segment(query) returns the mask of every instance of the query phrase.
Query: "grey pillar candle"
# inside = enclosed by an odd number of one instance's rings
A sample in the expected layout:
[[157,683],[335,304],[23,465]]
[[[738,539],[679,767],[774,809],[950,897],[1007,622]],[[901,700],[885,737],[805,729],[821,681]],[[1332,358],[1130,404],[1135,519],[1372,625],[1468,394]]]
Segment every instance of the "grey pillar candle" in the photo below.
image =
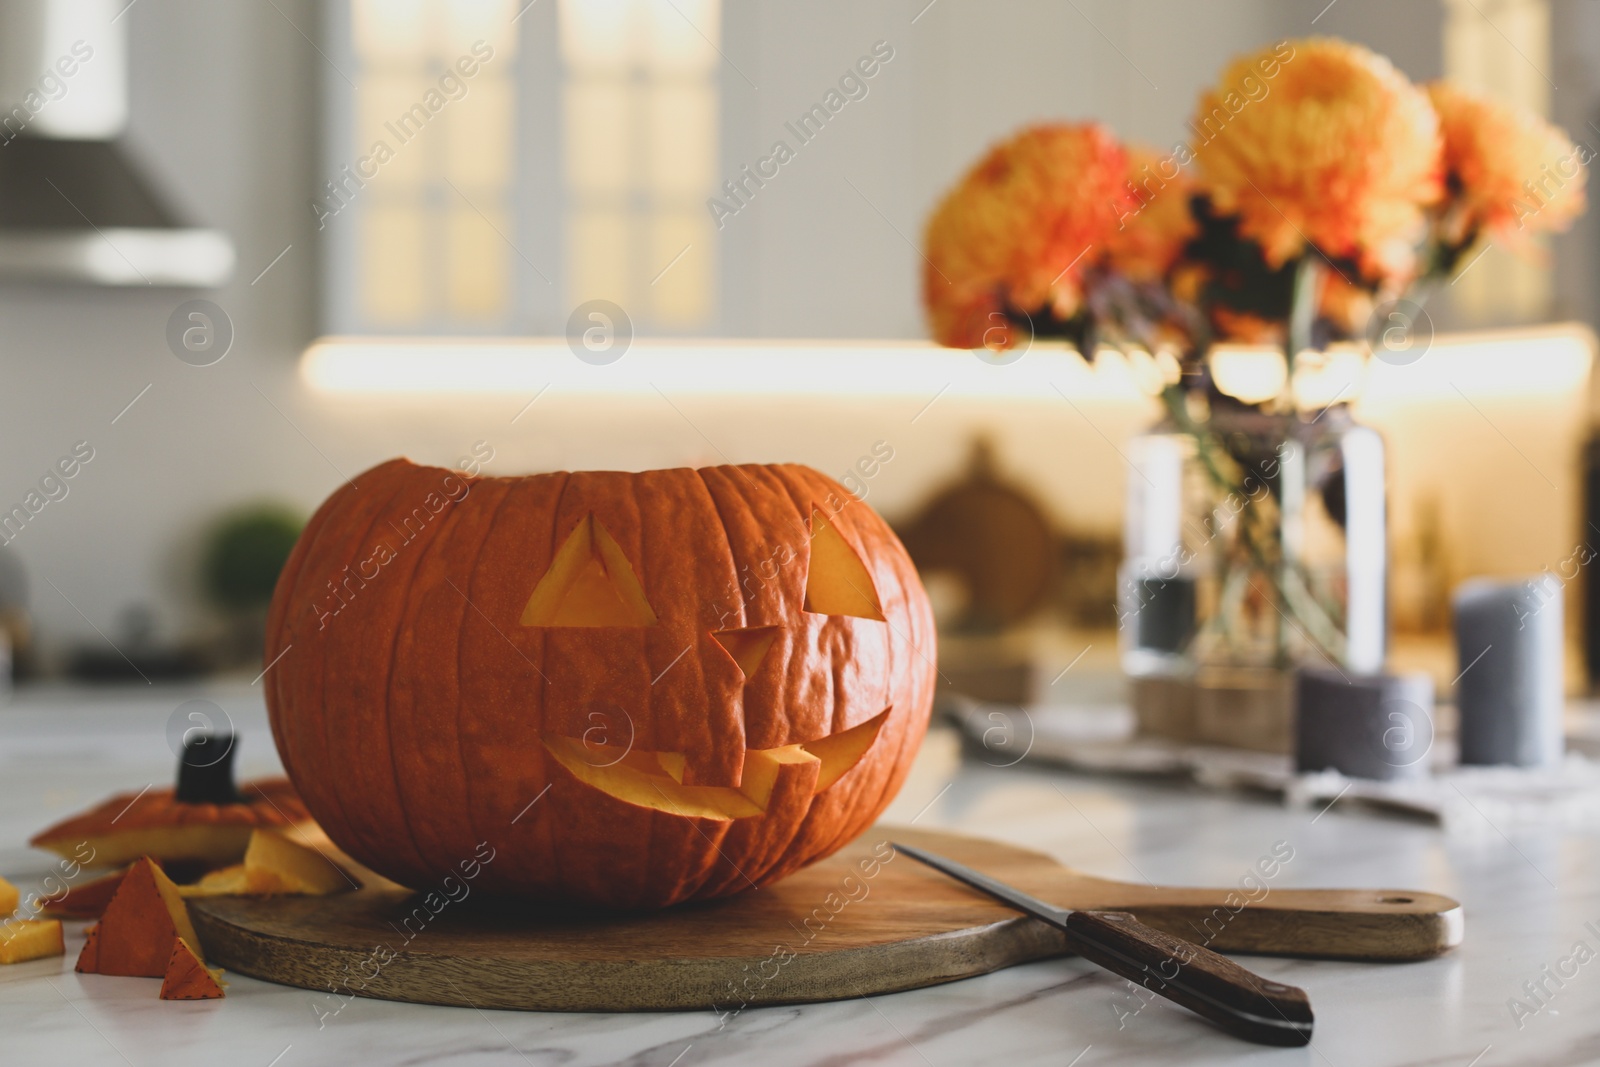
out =
[[1326,668],[1303,668],[1296,673],[1296,763],[1300,772],[1318,772],[1331,769],[1349,776],[1383,780],[1410,779],[1427,776],[1433,739],[1434,686],[1430,675],[1353,674]]
[[1564,704],[1564,610],[1562,585],[1549,575],[1527,581],[1474,580],[1463,584],[1455,594],[1454,613],[1460,676],[1457,686],[1461,764],[1547,766],[1559,761],[1563,751],[1562,719]]

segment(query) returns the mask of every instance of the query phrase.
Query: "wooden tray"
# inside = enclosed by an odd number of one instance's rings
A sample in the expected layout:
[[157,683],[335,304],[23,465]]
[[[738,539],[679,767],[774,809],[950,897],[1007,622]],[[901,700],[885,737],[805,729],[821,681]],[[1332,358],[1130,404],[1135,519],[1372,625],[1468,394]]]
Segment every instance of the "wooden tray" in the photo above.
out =
[[615,915],[541,909],[473,896],[430,912],[421,895],[375,886],[333,897],[194,898],[189,905],[209,963],[254,977],[329,993],[422,1003],[546,1011],[738,1010],[745,1006],[821,1001],[924,987],[1069,952],[1062,935],[892,851],[886,842],[897,839],[954,858],[1063,907],[1132,911],[1141,921],[1219,951],[1378,961],[1432,958],[1461,942],[1463,926],[1459,903],[1442,895],[1400,890],[1269,890],[1264,898],[1244,906],[1235,889],[1160,888],[1094,878],[1064,867],[1042,854],[1000,843],[937,832],[878,826],[843,851],[771,887],[728,899],[649,914]]

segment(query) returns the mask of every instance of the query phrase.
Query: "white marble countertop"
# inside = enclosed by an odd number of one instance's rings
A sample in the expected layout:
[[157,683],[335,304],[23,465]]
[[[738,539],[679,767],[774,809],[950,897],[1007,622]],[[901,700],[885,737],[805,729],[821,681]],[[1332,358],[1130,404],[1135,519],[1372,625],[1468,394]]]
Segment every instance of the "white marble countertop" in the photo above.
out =
[[[748,1010],[723,1027],[714,1013],[583,1015],[490,1012],[355,999],[319,1024],[317,994],[233,975],[225,1001],[176,1004],[155,999],[156,980],[76,975],[71,966],[82,940],[82,924],[69,924],[67,957],[0,968],[0,1064],[273,1067],[331,1064],[727,1065],[1030,1064],[1316,1064],[1324,1067],[1570,1065],[1600,1062],[1600,963],[1573,958],[1578,942],[1600,952],[1600,844],[1594,833],[1528,824],[1453,831],[1334,809],[1323,814],[1285,809],[1275,801],[1203,792],[1199,788],[959,761],[949,734],[934,735],[889,818],[993,837],[1050,852],[1073,866],[1106,876],[1171,884],[1233,884],[1279,840],[1295,851],[1276,886],[1405,887],[1448,893],[1465,903],[1466,944],[1445,957],[1424,963],[1386,966],[1244,957],[1246,967],[1307,989],[1318,1016],[1311,1049],[1268,1049],[1242,1044],[1160,1000],[1118,1028],[1121,981],[1076,958],[1046,961],[940,987],[846,1002]],[[23,843],[39,827],[110,792],[169,780],[173,761],[164,732],[175,707],[194,696],[215,700],[242,732],[240,771],[247,776],[277,769],[258,692],[241,685],[211,690],[26,691],[0,713],[0,871],[27,892],[49,872],[51,860]],[[1537,1012],[1514,1019],[1512,997]],[[1523,987],[1543,981],[1542,1005]]]

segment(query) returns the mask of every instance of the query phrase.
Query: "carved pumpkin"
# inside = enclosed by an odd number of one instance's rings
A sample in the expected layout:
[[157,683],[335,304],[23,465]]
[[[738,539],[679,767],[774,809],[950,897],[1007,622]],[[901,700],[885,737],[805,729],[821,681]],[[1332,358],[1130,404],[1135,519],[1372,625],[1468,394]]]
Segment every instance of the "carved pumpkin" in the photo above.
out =
[[268,623],[266,695],[280,754],[308,808],[338,846],[365,866],[421,891],[470,869],[474,888],[613,907],[653,907],[729,894],[770,882],[834,851],[864,831],[897,792],[926,727],[933,690],[934,629],[928,603],[910,560],[885,522],[831,479],[802,466],[784,465],[471,479],[397,459],[360,475],[332,496],[313,517],[280,578]]

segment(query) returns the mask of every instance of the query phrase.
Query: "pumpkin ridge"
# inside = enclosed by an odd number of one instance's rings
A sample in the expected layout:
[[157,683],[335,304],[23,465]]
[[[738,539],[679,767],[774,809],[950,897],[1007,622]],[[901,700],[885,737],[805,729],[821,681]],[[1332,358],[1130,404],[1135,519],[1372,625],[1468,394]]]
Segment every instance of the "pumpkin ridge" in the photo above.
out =
[[[898,661],[903,657],[926,658],[931,671],[937,673],[936,661],[923,655],[919,646],[919,635],[915,633],[901,633],[890,620],[890,612],[884,608],[885,598],[880,596],[879,604],[884,613],[891,637],[887,644],[888,662],[886,674],[884,698],[890,708],[902,703],[893,688],[893,679],[901,677],[897,671]],[[906,728],[901,731],[899,747],[895,754],[893,767],[907,768],[925,732],[925,727],[921,729]],[[886,806],[904,782],[904,771],[883,776],[874,802]],[[904,601],[904,576],[896,571],[903,566],[898,559],[892,556],[882,561],[882,567],[895,578],[894,587],[897,600]],[[870,522],[880,527],[879,535],[887,537],[904,554],[904,548],[888,523],[875,513],[869,511],[862,514],[861,521]],[[919,615],[911,620],[913,627],[928,621]],[[885,583],[875,574],[875,588],[883,590]],[[910,707],[919,706],[915,699],[905,702]],[[873,561],[875,570],[879,561],[875,554]],[[830,853],[845,843],[838,842]],[[870,758],[874,753],[870,752],[862,759]]]
[[[394,730],[396,715],[384,714],[384,729],[394,787],[395,802],[406,828],[406,833],[425,870],[431,870],[430,857],[415,832],[416,822],[408,805],[400,767],[396,760]],[[408,622],[420,608],[428,590],[420,588],[421,582],[407,582],[407,591],[396,617],[396,622],[390,644],[390,659],[384,682],[384,705],[389,709],[396,671],[401,667],[402,659],[398,652],[401,636]],[[445,544],[455,525],[460,509],[471,496],[478,479],[467,479],[467,493],[447,507],[428,528],[438,532],[419,549],[415,566],[408,577],[412,577],[420,573],[437,546]],[[457,731],[458,761],[464,763],[460,758],[459,735]],[[457,649],[461,645],[458,632]]]
[[[559,522],[567,492],[572,482],[571,472],[560,472],[562,481],[551,508],[550,535],[550,558],[542,563],[546,569],[554,560],[558,545]],[[540,652],[538,716],[540,732],[544,733],[546,726],[547,691],[550,682],[541,665],[546,661],[551,631],[541,629],[538,634]],[[548,820],[542,820],[541,825],[545,825],[548,842],[548,858],[558,884],[561,880],[561,863],[558,850],[559,837],[549,825]],[[548,756],[542,752],[538,754],[542,771],[548,764]]]
[[[750,622],[743,597],[739,590],[739,563],[727,525],[727,515],[705,477],[704,470],[696,468],[693,472],[695,478],[717,517],[717,525],[722,534],[722,542],[734,580],[735,595],[741,628],[749,626]],[[749,679],[738,687],[739,719],[743,733],[742,743],[747,747],[749,740],[746,697]],[[694,623],[697,637],[704,624],[704,619],[696,619]]]
[[[751,470],[757,470],[769,474],[782,465],[740,464],[727,467],[739,474],[755,493],[758,498],[762,493],[762,488],[751,475]],[[806,528],[803,516],[797,516],[795,520],[795,528],[802,540],[809,540],[809,533]],[[787,496],[787,486],[783,486]]]
[[[274,585],[274,591],[267,614],[263,655],[263,664],[271,664],[284,650],[274,648],[274,639],[280,637],[304,561],[309,555],[309,545],[321,532],[328,520],[328,509],[318,508],[307,521]],[[263,694],[278,693],[278,677],[274,675],[265,679]],[[269,729],[275,717],[273,708],[280,705],[281,695],[278,700],[267,699]],[[285,771],[289,772],[288,755],[284,755]]]
[[[716,828],[717,835],[715,840],[708,838],[713,850],[704,868],[704,873],[689,896],[692,900],[698,893],[718,867],[718,858],[726,863],[740,882],[744,883],[747,887],[752,885],[759,887],[760,871],[753,876],[734,861],[723,849],[723,844],[738,824],[735,819],[728,822],[719,824]],[[757,818],[766,819],[765,814]]]
[[[420,464],[408,464],[409,469],[402,473],[402,477],[394,491],[379,509],[374,510],[373,517],[362,535],[350,543],[350,550],[356,554],[359,561],[364,546],[374,541],[373,533],[386,526],[390,530],[394,530],[394,519],[390,513],[395,508],[395,503],[418,488],[414,475],[425,475],[438,471],[441,467],[425,467]],[[418,869],[426,869],[426,861],[411,833],[411,826],[406,824],[406,832],[405,839],[411,846],[411,852],[418,863]],[[349,774],[338,774],[334,779],[334,791],[341,801],[345,799],[339,791],[339,784],[350,785],[351,780]],[[381,741],[388,747],[392,747],[389,737],[389,719],[385,713],[384,718],[384,727],[381,732],[384,736]],[[389,565],[384,565],[384,574],[390,582],[396,580],[399,574],[389,570]],[[325,721],[334,720],[330,715],[326,715],[326,686],[323,686],[323,709]],[[354,838],[355,828],[346,818],[346,831]],[[390,774],[394,774],[394,759],[391,752],[389,761],[390,769]],[[384,696],[387,696],[387,669],[384,673]],[[430,522],[424,532],[433,527]],[[392,659],[392,646],[390,646],[390,659]],[[400,557],[400,553],[396,552],[395,558]],[[327,737],[325,732],[322,737]],[[364,724],[370,726],[370,722]]]
[[[903,784],[912,759],[925,734],[927,717],[919,729],[913,724],[902,730],[899,748],[895,756],[894,766],[901,769],[883,777],[876,802],[885,806]],[[934,675],[937,676],[936,649],[932,658],[922,652],[917,633],[898,635],[907,647],[902,655],[925,659]],[[936,636],[931,617],[931,610],[924,601],[921,611],[915,611],[916,605],[908,603],[913,626],[924,629],[920,637]],[[890,657],[888,679],[900,677],[896,670],[896,642],[889,643]],[[905,574],[895,573],[897,598],[903,601],[910,600],[905,595]],[[931,692],[926,701],[919,701],[914,691],[906,703],[909,708],[927,706],[931,717]],[[879,520],[902,553],[905,547],[880,516]],[[904,569],[904,563],[891,558],[887,563],[890,570]],[[899,696],[891,691],[891,700]]]
[[[393,715],[383,714],[383,738],[386,746],[394,804],[405,827],[405,836],[423,871],[428,869],[427,858],[415,836],[400,784],[399,770],[394,761],[393,742]],[[413,538],[413,542],[429,538],[412,554],[416,562],[404,574],[406,581],[406,601],[410,598],[411,581],[427,551],[437,539],[437,534],[454,516],[458,501],[448,506],[438,517],[440,521],[430,522]],[[404,616],[404,600],[388,641],[388,665],[383,673],[383,705],[387,711],[393,680],[394,665],[397,659],[395,653]],[[411,475],[439,469],[414,465],[414,470],[407,473],[407,484],[390,499],[390,506],[408,489],[421,488],[412,483]],[[386,523],[393,529],[394,525],[392,517]],[[401,575],[396,571],[390,578],[397,578]]]
[[[828,720],[827,734],[831,734],[847,727],[845,705],[840,696],[845,681],[844,674],[854,653],[854,623],[843,621],[846,617],[822,614],[817,639],[818,646],[825,646],[831,636],[843,645],[843,656],[829,656],[831,710]],[[775,478],[795,512],[798,525],[805,533],[805,550],[806,583],[802,587],[802,598],[814,564],[812,518],[821,512],[813,500],[818,494],[802,475],[807,472],[804,467],[796,471],[794,465],[781,464],[774,467]],[[860,558],[860,550],[846,539],[846,546]]]
[[[380,507],[374,510],[362,536],[350,542],[350,547],[337,553],[336,557],[342,559],[350,552],[357,558],[345,562],[344,567],[357,562],[364,545],[370,542],[373,534],[400,496],[409,488],[403,476]],[[341,822],[345,830],[353,837],[361,837],[363,848],[370,845],[349,817],[349,809],[345,804],[340,786],[341,782],[348,782],[348,777],[336,773],[332,776],[333,784],[330,791],[341,811]],[[327,727],[336,718],[329,714],[327,704],[327,686],[323,685],[319,687],[323,744],[329,752],[340,751],[330,740]],[[415,470],[424,469],[412,464],[408,464]],[[422,858],[419,854],[417,858],[420,864]]]
[[[386,744],[394,802],[405,828],[405,836],[418,860],[420,870],[431,873],[428,855],[417,838],[411,813],[407,806],[399,767],[395,761],[394,742],[394,716],[387,713],[397,663],[399,642],[415,583],[414,579],[433,547],[443,540],[460,507],[471,496],[471,485],[469,481],[467,494],[459,500],[447,504],[434,521],[429,522],[408,545],[416,544],[415,561],[410,570],[404,573],[406,592],[397,613],[388,644],[388,666],[383,675],[383,739]],[[435,472],[441,468],[419,466],[415,473]],[[457,476],[456,470],[447,468],[448,476]],[[393,529],[393,518],[387,524]]]
[[[719,827],[719,837],[700,876],[687,888],[686,899],[695,900],[715,897],[761,885],[766,873],[783,850],[770,838],[735,820]],[[771,477],[770,471],[759,467],[752,469],[724,466],[714,469],[723,475],[724,491],[746,509],[756,510],[773,497],[770,485],[764,486],[757,480]],[[742,629],[759,622],[749,609],[739,580],[740,562],[729,527],[728,512],[707,477],[705,468],[695,472],[715,507],[728,549],[734,575],[736,596]],[[741,719],[746,725],[745,743],[747,752],[749,743],[747,698],[750,679],[740,686]],[[771,669],[787,674],[793,667],[794,636],[790,635],[790,656]],[[779,526],[788,526],[788,516],[780,514],[775,517]],[[786,622],[778,624],[783,631],[794,631],[792,624]],[[764,822],[772,816],[764,814],[758,818]],[[724,848],[732,837],[737,844]]]
[[[708,836],[698,820],[692,824],[712,848],[697,870],[693,871],[686,887],[686,899],[696,899],[718,875],[719,860],[738,870],[736,863],[723,852],[723,845],[737,823],[732,820],[714,825],[715,838]],[[749,621],[743,596],[738,594],[739,562],[727,526],[727,515],[706,477],[703,467],[690,470],[694,482],[710,507],[717,520],[715,524],[722,536],[722,550],[733,578],[740,625],[748,625]],[[745,702],[745,683],[736,688],[739,704],[737,720],[740,725],[742,746],[748,746]],[[671,835],[659,833],[657,828],[669,831],[674,828],[663,816],[652,820],[651,848],[660,844],[659,837]],[[704,642],[709,631],[703,618],[696,618],[693,623],[695,638]],[[739,881],[745,881],[741,873]]]
[[[855,836],[847,822],[820,836],[816,827],[842,802],[843,793],[830,797],[819,793],[774,869],[780,876],[833,853]],[[862,531],[857,528],[857,518],[877,536],[889,528],[882,518],[864,505],[851,509],[850,503],[862,503],[852,495],[835,510],[822,512],[867,570],[876,590],[882,583],[875,571],[879,562],[877,552],[866,553],[861,549]],[[818,642],[832,630],[843,637],[842,654],[829,656],[834,699],[831,734],[848,727],[844,701],[841,697],[850,663],[857,653],[854,627],[860,623],[829,615]],[[804,509],[819,497],[825,500],[845,490],[818,472],[799,464],[774,464],[774,472],[795,509]],[[891,670],[885,674],[885,692],[879,694],[879,710],[899,705],[892,692],[894,674]],[[896,632],[891,624],[886,627],[885,649],[892,669]],[[890,741],[882,736],[862,758],[863,763],[877,755],[878,747]],[[808,540],[807,566],[809,575],[811,545]],[[919,732],[913,729],[903,729],[902,735]],[[850,787],[842,780],[834,786]],[[889,790],[879,792],[879,800]]]
[[[344,512],[358,505],[359,491],[353,482],[347,482],[314,512],[298,539],[279,578],[268,614],[266,652],[272,651],[274,636],[288,638],[295,628],[288,620],[299,592],[299,585],[317,542],[336,514],[342,518]],[[305,770],[293,767],[290,753],[297,748],[280,739],[280,730],[288,730],[286,718],[280,729],[278,709],[288,705],[284,695],[284,672],[270,672],[266,682],[272,688],[263,693],[276,699],[267,699],[269,725],[286,771],[292,778]],[[343,805],[336,802],[342,821]],[[366,474],[375,473],[379,468],[374,468]],[[404,462],[393,459],[390,463]]]
[[[713,855],[720,854],[718,842],[706,834],[699,818],[680,819],[680,825],[666,821],[672,816],[652,810],[647,817],[644,839],[645,871],[672,866],[674,853],[678,854],[677,872],[680,879],[689,874],[689,864],[683,862],[683,850],[675,839],[682,836],[682,823],[692,827],[711,845]],[[640,497],[638,480],[627,482],[631,509],[638,519],[638,547],[633,556],[636,572],[648,598],[652,582],[644,543],[648,535],[645,501]],[[656,688],[653,682],[644,691],[643,721],[652,724],[651,744],[660,747],[661,737],[655,714]],[[645,883],[637,889],[636,903],[643,906],[659,902],[651,900],[651,893],[659,893]],[[717,837],[722,838],[728,824],[723,823]],[[647,654],[649,641],[648,635],[645,639]],[[719,526],[722,517],[718,511]]]
[[464,592],[462,609],[457,626],[456,657],[456,671],[458,682],[454,707],[455,729],[455,742],[458,761],[463,770],[462,789],[468,799],[467,810],[462,814],[474,841],[488,840],[479,836],[478,828],[472,817],[472,776],[469,772],[462,737],[461,721],[462,705],[459,684],[464,668],[460,658],[465,645],[462,635],[472,610],[469,598],[472,590],[471,575],[475,574],[484,549],[516,487],[514,479],[506,479],[509,483],[485,526],[466,577],[467,588]]
[[[706,479],[704,468],[696,468],[693,473],[705,493],[718,517],[718,526],[723,536],[723,542],[733,575],[739,614],[739,628],[744,628],[750,625],[743,597],[737,593],[738,587],[738,563],[727,527],[727,516],[718,499]],[[717,628],[728,628],[723,625]]]

